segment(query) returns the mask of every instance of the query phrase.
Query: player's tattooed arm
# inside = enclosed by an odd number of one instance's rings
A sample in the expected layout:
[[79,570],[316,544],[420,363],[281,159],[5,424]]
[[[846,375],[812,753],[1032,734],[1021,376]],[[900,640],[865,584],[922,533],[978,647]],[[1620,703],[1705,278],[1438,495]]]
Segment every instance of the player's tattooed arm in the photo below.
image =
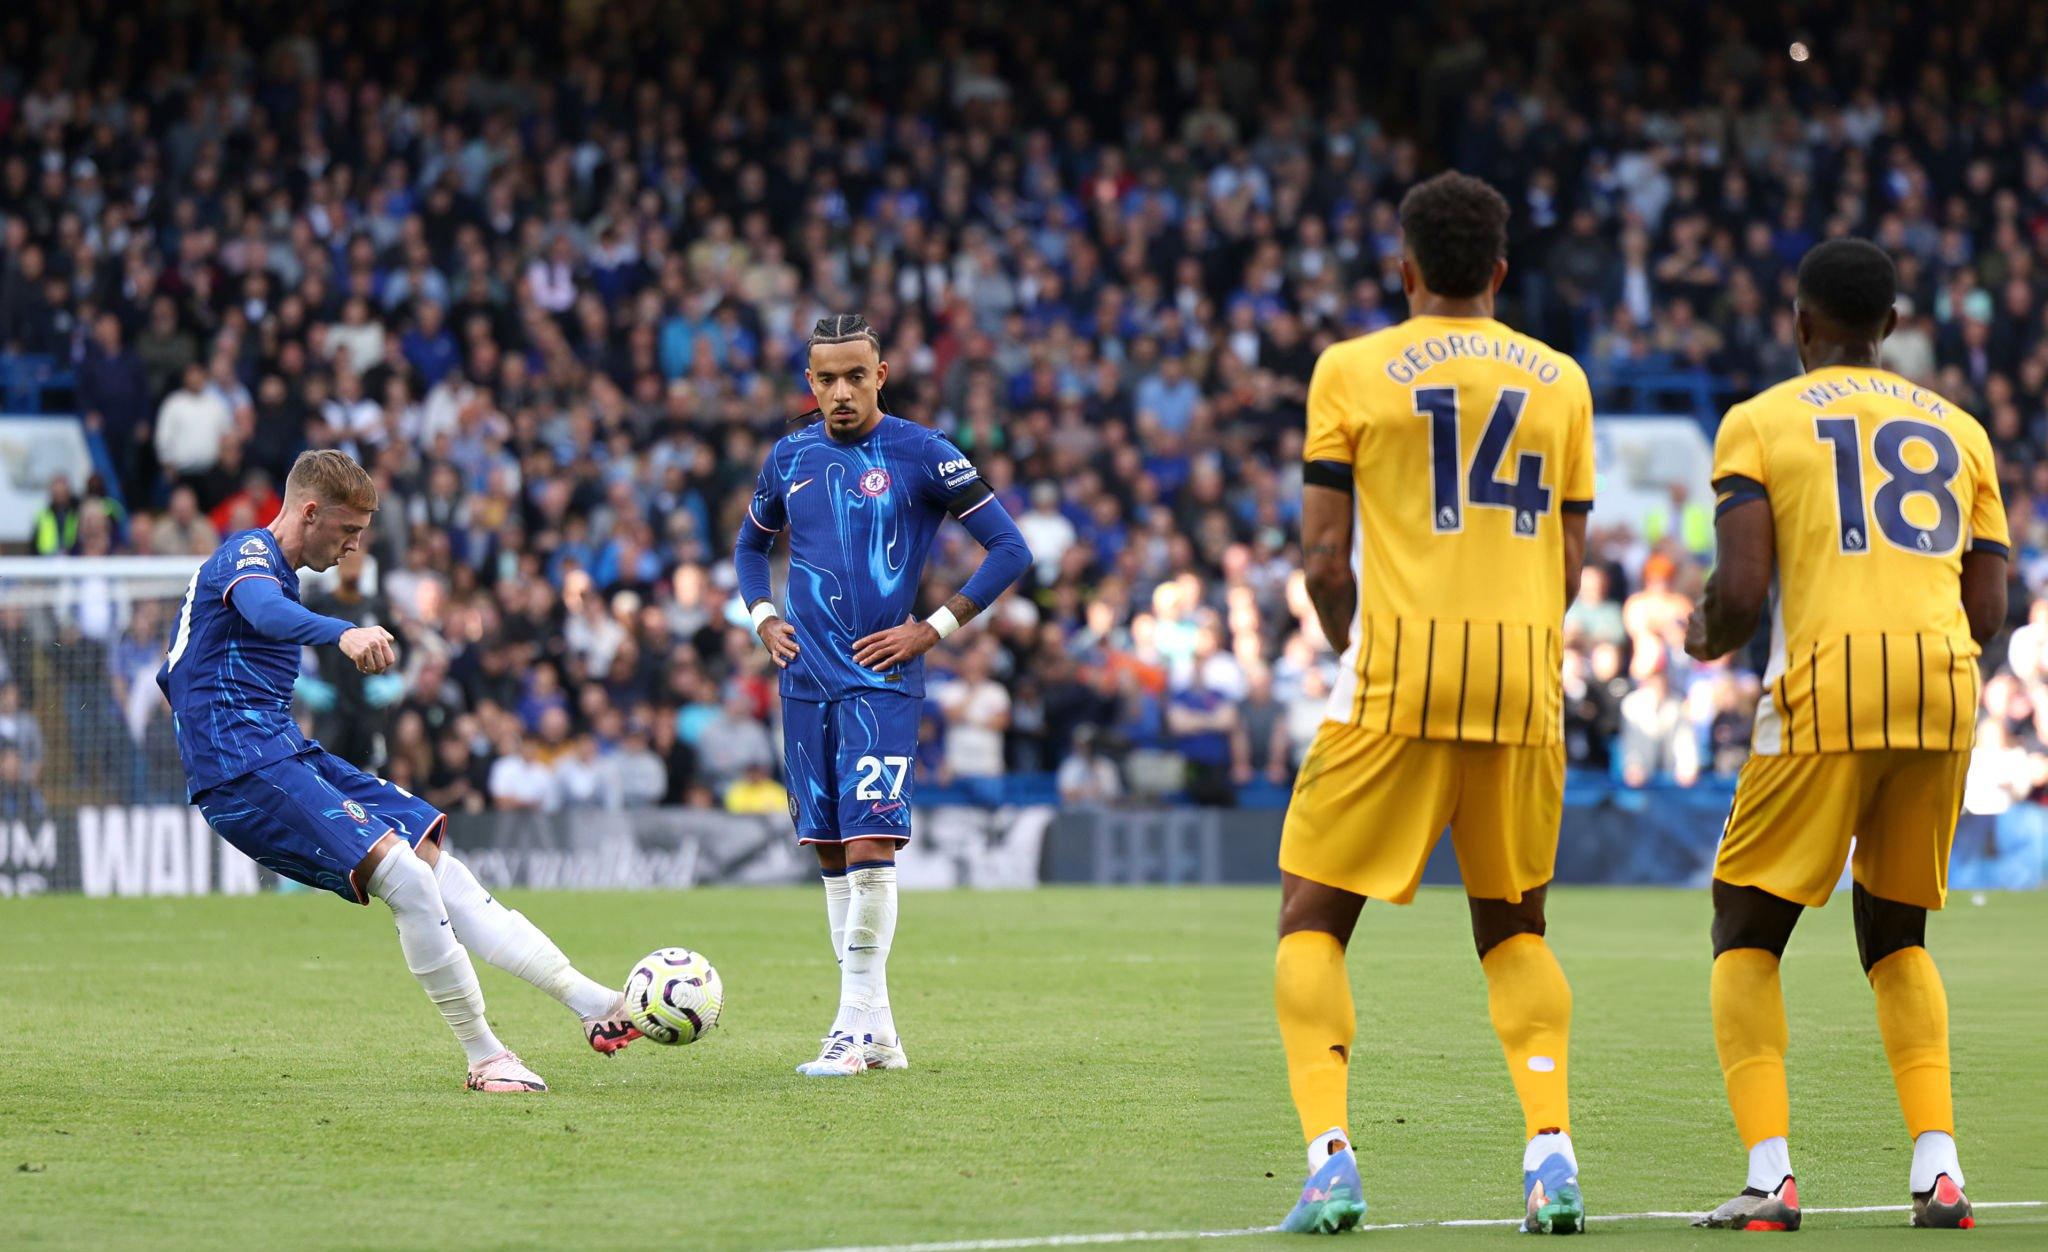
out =
[[1708,580],[1699,606],[1687,621],[1686,652],[1697,660],[1713,661],[1745,645],[1755,633],[1768,596],[1774,569],[1775,533],[1772,511],[1767,501],[1759,497],[1726,510],[1716,519],[1717,565]]
[[981,607],[965,594],[957,593],[946,601],[944,606],[954,617],[956,621],[963,625],[981,612]]
[[[926,621],[913,618],[899,626],[870,634],[855,642],[853,660],[863,667],[880,671],[890,669],[914,659],[938,644],[941,639],[937,628]],[[943,606],[959,624],[964,624],[982,611],[982,607],[964,593],[955,593]]]

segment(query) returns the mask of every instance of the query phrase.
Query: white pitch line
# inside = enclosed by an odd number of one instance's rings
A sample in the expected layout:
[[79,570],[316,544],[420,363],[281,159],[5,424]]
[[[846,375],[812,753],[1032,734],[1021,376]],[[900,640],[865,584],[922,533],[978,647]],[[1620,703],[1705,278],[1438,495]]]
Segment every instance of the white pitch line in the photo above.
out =
[[[1032,1237],[895,1244],[850,1245],[803,1250],[807,1252],[1002,1252],[1006,1250],[1209,1239],[1225,1239],[1279,1232],[1276,1226],[1222,1230],[1114,1232],[1086,1233]],[[1360,1232],[1447,1227],[1520,1226],[1520,1218],[1475,1218],[1360,1225]],[[1628,1214],[1593,1214],[1587,1220],[1598,1222],[1693,1219],[1703,1215],[1700,1211],[1648,1211]],[[1872,1205],[1835,1207],[1805,1207],[1803,1214],[1831,1215],[1909,1212],[1911,1205]],[[2048,1201],[1990,1201],[1974,1203],[1974,1209],[2048,1208]]]

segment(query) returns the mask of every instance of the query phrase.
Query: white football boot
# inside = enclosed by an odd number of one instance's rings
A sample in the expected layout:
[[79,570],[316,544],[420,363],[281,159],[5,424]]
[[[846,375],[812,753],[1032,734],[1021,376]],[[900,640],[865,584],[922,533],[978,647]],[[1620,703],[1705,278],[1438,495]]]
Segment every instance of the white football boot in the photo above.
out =
[[868,1069],[879,1070],[903,1070],[911,1067],[899,1036],[893,1044],[877,1042],[873,1035],[866,1035],[864,1039],[865,1062]]
[[495,1093],[543,1092],[549,1090],[543,1080],[531,1070],[510,1050],[503,1050],[470,1066],[465,1085],[470,1090]]
[[839,1077],[860,1075],[868,1068],[865,1048],[851,1033],[835,1032],[825,1037],[819,1057],[796,1067],[798,1074],[810,1077]]

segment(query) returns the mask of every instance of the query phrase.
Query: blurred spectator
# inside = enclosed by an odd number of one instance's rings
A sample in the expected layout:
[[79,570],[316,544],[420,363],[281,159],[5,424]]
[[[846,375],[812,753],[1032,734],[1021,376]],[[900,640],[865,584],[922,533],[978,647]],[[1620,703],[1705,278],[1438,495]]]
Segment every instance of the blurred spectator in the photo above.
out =
[[1061,804],[1068,806],[1104,806],[1116,804],[1123,796],[1122,779],[1116,763],[1096,750],[1097,732],[1091,725],[1077,728],[1071,742],[1071,750],[1056,771],[1056,785]]
[[64,555],[76,552],[80,509],[68,475],[60,473],[51,478],[48,501],[37,514],[32,524],[33,546],[37,555]]
[[101,314],[94,323],[92,342],[78,368],[78,406],[88,429],[99,433],[115,466],[116,484],[129,501],[145,498],[146,469],[142,453],[149,445],[154,398],[147,370],[135,352],[126,345],[121,318],[110,312]]
[[576,737],[565,752],[554,763],[555,779],[562,807],[573,809],[618,809],[624,806],[623,782],[616,759],[601,754],[595,737],[585,734]]
[[492,796],[492,765],[474,756],[471,745],[471,735],[461,728],[435,738],[435,759],[422,793],[433,806],[448,812],[478,812],[490,805]]
[[766,763],[755,761],[748,763],[741,776],[727,788],[724,800],[725,810],[738,814],[769,816],[786,815],[789,811],[789,795],[783,785],[772,777]]
[[553,767],[546,760],[539,740],[523,734],[515,727],[507,731],[498,746],[500,754],[489,770],[488,791],[491,807],[502,810],[553,812],[561,805]]
[[668,790],[667,768],[662,758],[653,748],[647,731],[637,728],[628,731],[616,753],[621,805],[628,808],[647,808],[663,802]]
[[1624,625],[1622,607],[1610,598],[1608,570],[1599,565],[1588,564],[1582,571],[1578,594],[1565,613],[1565,632],[1579,645],[1588,647],[1599,644],[1621,645],[1629,637]]
[[1639,685],[1620,701],[1620,749],[1623,780],[1631,787],[1640,787],[1654,779],[1667,776],[1681,786],[1691,786],[1699,771],[1697,735],[1685,717],[1684,702],[1670,687],[1666,656],[1659,651],[1646,653],[1648,661],[1640,666]]
[[1009,724],[1012,707],[1011,692],[991,677],[990,644],[985,636],[973,642],[960,658],[957,676],[938,685],[930,696],[942,711],[946,722],[946,763],[955,779],[995,779],[1004,773],[1003,735]]
[[184,366],[182,387],[165,398],[158,410],[155,426],[155,451],[166,472],[178,479],[193,480],[213,469],[221,459],[224,442],[234,434],[232,415],[219,395],[207,387],[205,370],[195,362]]
[[209,555],[219,544],[223,537],[208,518],[199,511],[197,495],[190,486],[181,485],[172,489],[166,511],[155,519],[153,533],[153,552],[157,555]]
[[751,699],[744,690],[735,686],[711,719],[705,723],[697,744],[698,762],[702,780],[721,794],[751,767],[771,768],[778,756],[767,728],[755,713]]
[[1230,805],[1236,795],[1232,779],[1232,739],[1241,732],[1239,713],[1228,697],[1209,685],[1201,667],[1191,669],[1188,683],[1173,690],[1166,712],[1166,722],[1176,748],[1186,763],[1186,787],[1189,798],[1203,805]]
[[1245,675],[1245,694],[1238,707],[1238,716],[1232,731],[1233,782],[1240,787],[1260,779],[1275,784],[1283,784],[1291,778],[1286,712],[1274,695],[1271,672],[1260,664]]
[[1624,627],[1635,652],[1677,652],[1683,648],[1685,623],[1692,611],[1692,601],[1673,587],[1677,567],[1672,557],[1656,552],[1645,561],[1642,570],[1642,588],[1625,600],[1622,611]]
[[35,822],[47,815],[47,806],[40,787],[25,774],[21,752],[12,743],[0,742],[0,822]]
[[1058,581],[1060,568],[1066,553],[1076,543],[1077,533],[1074,523],[1060,511],[1060,490],[1054,483],[1041,483],[1032,491],[1032,507],[1016,520],[1031,553],[1039,582],[1049,585]]
[[23,708],[20,689],[14,681],[0,681],[0,746],[16,752],[21,779],[34,784],[40,777],[46,750],[42,729],[36,716]]

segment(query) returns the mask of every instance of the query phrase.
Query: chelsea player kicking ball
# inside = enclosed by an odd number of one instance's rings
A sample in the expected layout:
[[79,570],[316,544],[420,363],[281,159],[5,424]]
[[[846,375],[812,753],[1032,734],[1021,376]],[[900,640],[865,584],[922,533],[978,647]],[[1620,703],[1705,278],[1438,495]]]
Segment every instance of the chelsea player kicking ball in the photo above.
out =
[[663,1046],[692,1043],[716,1026],[723,1007],[723,988],[719,974],[703,956],[688,949],[676,947],[657,950],[637,963],[625,983],[626,1008],[633,1025],[647,1038]]

